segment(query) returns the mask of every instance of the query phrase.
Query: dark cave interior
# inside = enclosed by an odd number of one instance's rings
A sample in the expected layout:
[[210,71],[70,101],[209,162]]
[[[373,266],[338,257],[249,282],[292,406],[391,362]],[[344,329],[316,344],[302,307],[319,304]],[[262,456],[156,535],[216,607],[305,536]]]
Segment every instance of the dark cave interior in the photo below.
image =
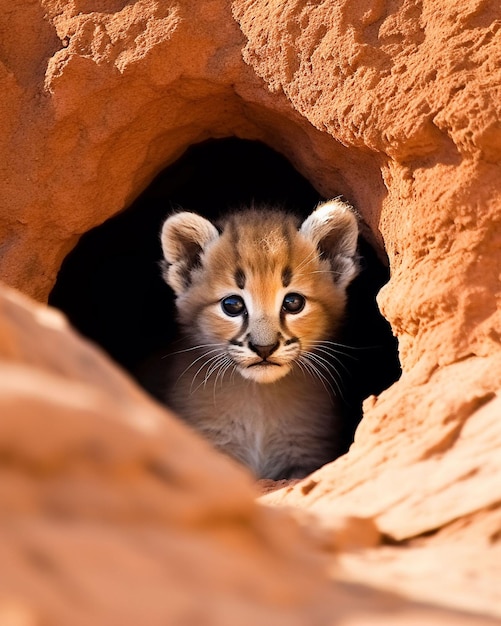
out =
[[[209,141],[192,146],[173,164],[163,170],[134,202],[123,212],[82,236],[78,244],[64,261],[48,303],[62,310],[76,329],[103,348],[114,360],[132,373],[140,362],[152,353],[166,346],[176,333],[174,296],[161,277],[159,262],[162,256],[159,239],[161,225],[168,214],[180,209],[193,211],[214,219],[228,210],[254,203],[276,204],[305,218],[322,199],[311,185],[283,156],[260,142],[229,138]],[[400,375],[397,342],[376,304],[376,294],[389,278],[388,268],[383,265],[370,245],[361,237],[359,243],[362,271],[349,288],[349,301],[342,343],[349,347],[343,361],[343,394],[350,416],[346,438],[348,447],[361,414],[361,404],[364,398],[388,388]]]

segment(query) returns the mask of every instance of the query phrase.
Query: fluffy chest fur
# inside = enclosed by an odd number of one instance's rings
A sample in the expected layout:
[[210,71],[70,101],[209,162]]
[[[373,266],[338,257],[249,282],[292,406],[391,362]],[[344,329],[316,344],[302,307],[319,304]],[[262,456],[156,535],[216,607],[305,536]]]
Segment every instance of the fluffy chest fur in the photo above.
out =
[[162,245],[165,259],[164,278],[175,291],[179,322],[184,332],[184,342],[169,360],[163,392],[164,400],[217,447],[246,465],[259,477],[277,478],[303,476],[333,458],[337,451],[337,434],[340,416],[336,401],[335,335],[344,312],[347,286],[357,272],[356,260],[357,222],[349,208],[338,200],[319,206],[300,226],[294,217],[275,210],[248,210],[233,214],[218,228],[206,219],[193,213],[181,213],[168,218],[162,230]]
[[337,445],[340,425],[333,392],[321,379],[306,375],[298,368],[271,384],[263,384],[239,375],[229,366],[226,370],[209,365],[199,366],[207,360],[202,351],[190,352],[174,360],[165,392],[165,401],[191,425],[220,449],[248,467],[257,477],[278,478],[302,477],[335,457],[339,452]]

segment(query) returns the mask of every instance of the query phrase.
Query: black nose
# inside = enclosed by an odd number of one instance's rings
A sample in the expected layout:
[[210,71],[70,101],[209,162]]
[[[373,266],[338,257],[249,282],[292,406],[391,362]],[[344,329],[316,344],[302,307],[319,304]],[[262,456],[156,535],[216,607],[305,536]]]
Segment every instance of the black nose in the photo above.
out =
[[265,345],[256,345],[249,341],[248,345],[251,350],[259,355],[263,359],[267,358],[280,346],[278,340],[275,344]]

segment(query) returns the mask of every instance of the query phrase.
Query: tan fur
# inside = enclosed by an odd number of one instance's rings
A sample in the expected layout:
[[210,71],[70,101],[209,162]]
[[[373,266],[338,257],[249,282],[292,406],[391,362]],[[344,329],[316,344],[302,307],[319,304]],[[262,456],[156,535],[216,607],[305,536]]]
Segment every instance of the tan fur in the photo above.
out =
[[[333,339],[344,312],[347,286],[357,273],[356,257],[357,221],[349,207],[337,199],[319,206],[300,226],[294,217],[276,210],[250,209],[233,214],[223,223],[221,234],[208,220],[192,213],[180,213],[167,219],[163,226],[161,238],[165,261],[164,276],[175,292],[179,321],[184,331],[184,339],[174,349],[172,356],[162,360],[168,370],[162,395],[166,403],[217,447],[249,467],[257,477],[278,478],[303,476],[338,455],[339,410],[336,405],[336,383],[327,365],[332,345],[324,342]],[[231,317],[224,309],[225,297],[240,297],[245,305],[245,312]],[[293,306],[305,299],[303,310],[290,312],[285,296],[293,299]]]

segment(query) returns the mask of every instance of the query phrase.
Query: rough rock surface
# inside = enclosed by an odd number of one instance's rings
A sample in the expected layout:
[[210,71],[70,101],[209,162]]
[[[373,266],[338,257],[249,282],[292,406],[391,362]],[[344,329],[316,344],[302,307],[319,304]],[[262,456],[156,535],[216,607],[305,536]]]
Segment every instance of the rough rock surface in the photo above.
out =
[[[47,298],[63,259],[83,233],[125,208],[157,173],[196,140],[233,135],[261,140],[285,155],[326,196],[343,193],[361,212],[373,239],[388,256],[392,277],[378,299],[399,341],[404,376],[387,391],[366,401],[364,418],[349,454],[303,482],[267,495],[266,501],[302,507],[321,517],[323,529],[338,528],[338,514],[361,520],[389,546],[361,542],[360,550],[336,561],[334,575],[384,586],[417,598],[501,616],[499,563],[501,484],[497,450],[501,441],[500,409],[501,141],[501,8],[496,0],[422,0],[322,0],[318,2],[253,0],[106,1],[102,0],[1,0],[0,79],[2,85],[0,143],[0,278],[42,301]],[[323,576],[303,566],[304,538],[278,531],[288,518],[252,505],[252,491],[243,476],[170,421],[112,367],[95,365],[96,355],[64,330],[64,343],[55,343],[61,322],[44,308],[31,308],[10,295],[1,301],[1,391],[3,540],[2,589],[9,590],[1,610],[21,624],[37,623],[40,608],[59,623],[106,622],[105,611],[120,610],[119,622],[163,619],[165,585],[173,587],[173,606],[187,607],[185,580],[196,562],[199,588],[213,622],[224,623],[222,588],[260,599],[247,607],[253,623],[279,602],[286,623],[303,623],[312,607],[330,606]],[[239,579],[218,566],[227,550],[249,566]],[[168,556],[179,549],[182,574],[168,574]],[[138,590],[135,584],[140,571],[155,582]],[[212,587],[204,564],[218,574]],[[213,550],[201,562],[195,557],[202,549]],[[178,530],[165,537],[163,524]]]
[[[41,624],[206,624],[342,624],[434,624],[480,625],[491,621],[416,604],[398,597],[344,581],[334,572],[328,575],[322,532],[304,532],[288,514],[258,505],[250,478],[235,464],[215,452],[168,413],[152,402],[100,353],[73,333],[60,313],[30,302],[18,293],[0,289],[0,593],[0,621],[1,625],[34,626]],[[354,545],[340,533],[336,549]]]

